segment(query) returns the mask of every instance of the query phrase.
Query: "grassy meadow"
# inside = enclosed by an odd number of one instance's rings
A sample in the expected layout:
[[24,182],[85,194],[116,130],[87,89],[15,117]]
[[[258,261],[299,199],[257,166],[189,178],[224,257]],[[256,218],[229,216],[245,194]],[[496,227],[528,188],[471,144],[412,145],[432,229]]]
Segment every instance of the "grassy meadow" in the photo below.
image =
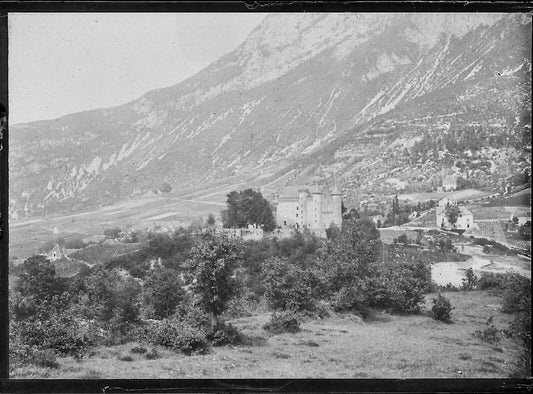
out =
[[[501,299],[490,291],[444,292],[454,307],[451,323],[438,322],[428,315],[435,294],[428,294],[421,314],[404,316],[375,312],[365,320],[353,314],[334,314],[322,319],[309,317],[301,322],[301,332],[271,335],[261,327],[271,318],[269,312],[230,321],[245,334],[245,343],[236,346],[212,347],[208,354],[187,356],[164,348],[132,343],[117,346],[93,348],[80,362],[68,357],[57,358],[59,368],[45,368],[26,366],[13,371],[12,378],[39,378],[82,379],[117,378],[131,379],[144,378],[417,378],[475,378],[479,377],[494,378],[508,377],[512,373],[514,362],[519,350],[518,345],[500,332],[498,342],[490,343],[478,338],[473,332],[486,329],[486,320],[492,316],[494,326],[500,330],[506,329],[513,316],[499,312]],[[157,359],[147,359],[146,354],[131,350],[136,347],[153,355],[156,349]]]

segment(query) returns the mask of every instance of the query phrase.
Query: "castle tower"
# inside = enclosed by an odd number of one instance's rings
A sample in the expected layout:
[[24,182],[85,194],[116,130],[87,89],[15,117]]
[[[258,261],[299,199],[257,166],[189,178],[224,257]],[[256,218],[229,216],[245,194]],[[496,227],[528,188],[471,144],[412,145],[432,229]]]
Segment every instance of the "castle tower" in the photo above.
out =
[[299,192],[299,208],[298,206],[299,212],[298,211],[299,224],[301,225],[298,227],[302,229],[307,226],[307,193],[304,189],[300,189]]
[[340,228],[342,225],[342,195],[337,185],[335,184],[331,192],[331,208],[333,213],[332,220],[333,223]]
[[319,187],[316,185],[311,188],[312,200],[311,208],[311,212],[307,212],[311,217],[312,229],[322,229],[323,224],[322,223],[322,192]]

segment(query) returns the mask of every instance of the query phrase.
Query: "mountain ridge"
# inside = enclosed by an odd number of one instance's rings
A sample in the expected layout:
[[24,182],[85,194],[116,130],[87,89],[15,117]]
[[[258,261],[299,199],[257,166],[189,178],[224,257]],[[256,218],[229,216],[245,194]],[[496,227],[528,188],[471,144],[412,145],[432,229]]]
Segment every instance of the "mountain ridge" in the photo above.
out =
[[[511,128],[518,115],[521,130],[529,124],[527,112],[531,75],[531,20],[521,15],[432,15],[426,19],[420,15],[389,14],[363,16],[376,22],[369,30],[356,14],[303,14],[291,19],[291,15],[269,15],[235,51],[225,55],[193,76],[171,87],[154,90],[131,102],[117,107],[77,113],[54,120],[12,126],[10,215],[14,218],[108,203],[152,191],[166,181],[175,189],[240,177],[259,178],[276,185],[277,173],[286,173],[288,168],[303,166],[297,178],[310,181],[331,182],[358,168],[353,162],[359,145],[350,151],[339,145],[337,159],[344,154],[348,159],[338,160],[334,174],[324,175],[312,165],[302,165],[306,158],[344,139],[349,146],[365,126],[374,133],[372,124],[387,116],[398,129],[398,117],[405,111],[408,123],[427,114],[415,112],[432,106],[423,100],[442,100],[438,107],[454,106],[458,108],[455,119],[472,117],[469,121],[487,124],[488,117],[502,117],[500,134],[510,132],[514,139],[523,132]],[[421,134],[405,128],[398,132],[399,139],[419,138]],[[448,115],[436,110],[431,122],[433,127],[446,127],[438,116]],[[418,34],[436,25],[442,30],[437,37]],[[499,92],[514,103],[497,103],[489,96]],[[494,107],[492,112],[479,109],[484,99]],[[480,113],[465,115],[463,109],[471,107]],[[374,149],[383,143],[376,140]]]

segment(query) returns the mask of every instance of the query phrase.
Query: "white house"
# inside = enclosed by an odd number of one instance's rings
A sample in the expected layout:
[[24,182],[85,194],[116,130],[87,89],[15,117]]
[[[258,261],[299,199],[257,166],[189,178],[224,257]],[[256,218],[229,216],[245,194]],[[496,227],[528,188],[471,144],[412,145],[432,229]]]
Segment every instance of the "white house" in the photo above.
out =
[[[470,229],[474,227],[474,223],[473,214],[469,210],[464,207],[458,207],[456,202],[451,200],[447,198],[444,198],[437,203],[436,212],[436,223],[437,227],[445,229],[451,229],[466,230]],[[448,216],[446,213],[446,207],[450,206],[457,207],[459,211],[456,222],[452,224],[449,220]]]
[[48,257],[46,258],[52,262],[59,260],[65,256],[64,248],[59,245],[60,244],[55,244],[54,248],[48,253],[44,256]]
[[457,188],[457,184],[458,176],[456,175],[448,175],[444,177],[443,182],[443,190],[446,191],[455,191]]
[[528,222],[531,222],[531,212],[522,212],[518,211],[512,213],[510,219],[513,222],[515,217],[517,220],[517,225],[521,226]]
[[374,224],[377,227],[375,228],[379,228],[383,226],[385,222],[385,218],[381,215],[374,215],[376,216],[372,216],[371,219]]

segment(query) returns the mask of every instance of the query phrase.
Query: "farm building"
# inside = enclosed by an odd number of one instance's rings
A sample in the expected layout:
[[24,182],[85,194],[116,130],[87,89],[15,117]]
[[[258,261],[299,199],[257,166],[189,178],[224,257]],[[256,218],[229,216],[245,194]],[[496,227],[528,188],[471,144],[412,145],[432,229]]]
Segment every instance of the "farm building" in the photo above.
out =
[[[436,212],[436,223],[437,227],[445,229],[450,229],[467,230],[473,228],[474,224],[473,214],[467,208],[463,207],[457,207],[457,202],[447,198],[443,198],[437,203]],[[455,223],[451,222],[447,211],[448,207],[456,207],[458,208],[458,212]]]
[[455,191],[457,188],[457,184],[458,176],[456,175],[448,175],[444,177],[443,182],[443,186],[442,186],[444,191]]

